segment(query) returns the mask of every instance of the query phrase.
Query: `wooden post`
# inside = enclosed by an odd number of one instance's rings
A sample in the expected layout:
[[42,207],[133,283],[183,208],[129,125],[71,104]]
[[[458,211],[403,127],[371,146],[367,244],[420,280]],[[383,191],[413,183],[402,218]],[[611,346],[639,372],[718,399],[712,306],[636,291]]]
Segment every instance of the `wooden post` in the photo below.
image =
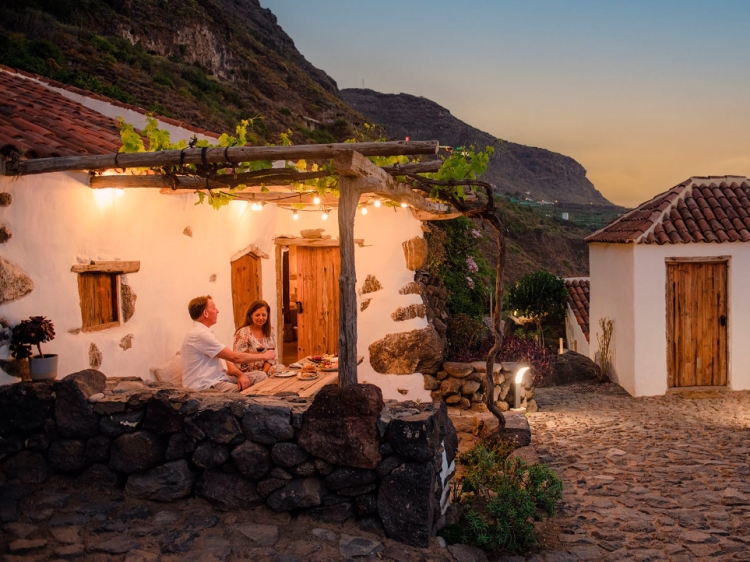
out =
[[340,194],[338,212],[338,218],[340,245],[339,310],[339,334],[338,338],[339,368],[339,387],[344,387],[357,384],[357,322],[356,277],[354,254],[354,238],[353,231],[355,218],[360,195],[359,182],[357,178],[341,176],[339,186]]

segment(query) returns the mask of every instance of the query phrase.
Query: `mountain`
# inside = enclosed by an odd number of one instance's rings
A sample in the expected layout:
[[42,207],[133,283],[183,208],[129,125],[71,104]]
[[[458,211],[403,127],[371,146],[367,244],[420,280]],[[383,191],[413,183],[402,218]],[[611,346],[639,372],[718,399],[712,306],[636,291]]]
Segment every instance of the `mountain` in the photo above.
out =
[[[494,184],[498,192],[517,197],[522,200],[528,198],[538,201],[560,202],[601,206],[612,206],[586,177],[586,171],[581,164],[569,157],[540,148],[526,146],[507,141],[503,141],[496,146],[496,150],[482,179]],[[495,137],[465,123],[452,115],[449,110],[426,98],[405,94],[385,94],[366,89],[345,89],[340,91],[341,98],[373,123],[383,127],[389,139],[402,139],[408,136],[414,139],[437,139],[443,144],[453,146],[473,145],[481,149],[496,142]]]
[[339,98],[336,82],[305,59],[268,9],[262,8],[257,0],[17,0],[0,3],[0,64],[31,72],[148,109],[217,132],[232,131],[240,119],[261,115],[264,120],[256,122],[254,130],[260,139],[277,141],[277,134],[291,128],[296,130],[295,142],[343,140],[350,132],[348,122],[361,122],[362,118]]

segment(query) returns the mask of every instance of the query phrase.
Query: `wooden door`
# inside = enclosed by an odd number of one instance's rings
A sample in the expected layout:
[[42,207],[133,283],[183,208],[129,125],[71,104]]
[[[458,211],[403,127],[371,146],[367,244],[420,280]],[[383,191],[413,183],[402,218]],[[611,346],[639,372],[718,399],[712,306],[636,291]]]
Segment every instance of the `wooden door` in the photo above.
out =
[[261,287],[261,267],[260,258],[252,254],[246,254],[231,263],[231,279],[233,310],[235,328],[237,328],[243,323],[245,314],[250,304],[254,301],[262,298]]
[[297,309],[298,358],[313,355],[328,353],[332,354],[337,353],[339,317],[339,294],[340,256],[338,247],[308,247],[298,246],[296,250],[297,256],[297,300],[302,304],[302,310]]
[[727,384],[727,327],[728,323],[727,300],[727,261],[717,262],[676,262],[667,264],[667,330],[668,352],[668,387],[711,386],[723,386]]

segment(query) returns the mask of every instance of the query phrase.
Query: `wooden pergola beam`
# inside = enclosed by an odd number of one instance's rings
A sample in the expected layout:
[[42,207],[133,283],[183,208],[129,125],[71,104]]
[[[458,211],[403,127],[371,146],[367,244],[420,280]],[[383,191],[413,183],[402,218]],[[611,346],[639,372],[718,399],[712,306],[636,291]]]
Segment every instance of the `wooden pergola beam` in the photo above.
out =
[[195,164],[233,163],[268,160],[272,161],[287,160],[295,161],[302,159],[308,160],[331,159],[337,150],[355,150],[366,156],[388,156],[430,154],[436,154],[439,148],[439,141],[395,141],[393,142],[337,143],[322,145],[271,146],[256,146],[217,148],[191,148],[153,152],[57,157],[23,160],[6,165],[5,175],[28,175],[53,172],[84,170],[102,170],[122,168],[146,168]]
[[[292,168],[278,168],[245,173],[216,176],[210,179],[187,175],[167,176],[159,174],[138,175],[128,174],[117,174],[94,176],[90,177],[90,187],[94,189],[117,188],[121,189],[134,188],[164,188],[184,190],[215,189],[243,186],[247,187],[272,185],[279,186],[288,185],[331,175],[328,171],[302,172]],[[413,163],[380,168],[391,175],[399,175],[407,173],[425,173],[436,172],[443,163],[437,160],[423,163]]]
[[403,202],[417,209],[434,214],[443,214],[448,213],[452,210],[451,206],[426,200],[421,194],[416,192],[408,185],[397,181],[388,173],[374,164],[367,158],[356,152],[348,150],[346,151],[338,151],[334,157],[334,168],[341,177],[360,178],[359,187],[365,192],[371,192],[378,196],[398,202]]

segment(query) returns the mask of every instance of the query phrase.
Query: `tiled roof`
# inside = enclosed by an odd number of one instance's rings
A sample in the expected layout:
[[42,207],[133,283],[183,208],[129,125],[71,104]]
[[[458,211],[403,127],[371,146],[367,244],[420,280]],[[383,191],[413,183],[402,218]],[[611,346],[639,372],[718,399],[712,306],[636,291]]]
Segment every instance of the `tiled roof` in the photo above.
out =
[[[84,106],[51,89],[56,88],[144,114],[148,114],[145,110],[80,89],[0,65],[0,152],[11,146],[24,151],[26,158],[116,153],[122,144],[119,135],[119,125],[116,120]],[[176,120],[155,115],[159,121],[184,128],[193,132],[218,138],[218,134],[191,126]]]
[[565,281],[568,292],[568,303],[575,316],[577,321],[583,332],[588,342],[589,340],[589,305],[590,283],[588,278],[578,279],[566,279]]
[[750,241],[750,179],[740,176],[711,176],[707,177],[693,177],[646,202],[586,238],[585,242],[622,243],[669,244],[699,242],[720,242]]

